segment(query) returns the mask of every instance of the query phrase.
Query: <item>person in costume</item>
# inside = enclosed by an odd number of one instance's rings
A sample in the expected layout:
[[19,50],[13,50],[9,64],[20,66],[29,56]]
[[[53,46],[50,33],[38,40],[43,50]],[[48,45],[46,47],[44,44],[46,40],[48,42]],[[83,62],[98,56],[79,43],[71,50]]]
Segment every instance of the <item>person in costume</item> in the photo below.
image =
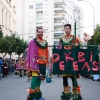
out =
[[15,76],[18,76],[19,74],[19,67],[18,60],[16,60],[15,67],[15,71],[14,72]]
[[26,70],[25,75],[26,75],[28,76],[28,80],[29,82],[32,78],[32,72],[33,71],[29,70],[27,62],[27,57],[25,60],[25,65],[24,70]]
[[[60,38],[60,40],[59,45],[74,45],[74,43],[77,47],[78,44],[82,44],[81,43],[80,39],[76,37],[76,43],[74,40],[74,35],[71,35],[71,25],[70,24],[66,24],[64,25],[65,35]],[[73,89],[72,90],[74,95],[75,91],[75,82],[74,84],[75,81],[74,76],[71,74],[64,74],[62,75],[63,77],[63,89],[64,87],[63,96],[62,94],[61,98],[66,98],[66,97],[71,95],[71,89],[70,91],[71,88],[68,84],[68,77],[71,78],[73,86]],[[79,87],[76,79],[76,92],[78,95],[80,99],[79,100],[83,99],[82,98],[80,94],[80,85]],[[67,50],[72,48],[72,46],[64,46],[64,50],[65,48]],[[58,48],[59,49],[63,48],[59,46]],[[77,78],[79,78],[79,75],[77,75]]]
[[24,66],[24,62],[22,57],[20,57],[18,61],[18,63],[19,69],[18,67],[19,72],[19,76],[22,77],[23,75]]
[[29,100],[38,99],[42,97],[41,90],[40,91],[41,80],[44,80],[45,79],[46,71],[46,64],[48,64],[48,45],[47,41],[42,38],[43,36],[43,30],[42,28],[38,28],[36,31],[37,34],[35,38],[30,41],[28,45],[27,56],[27,66],[28,66],[27,70],[32,71],[32,77],[30,89],[29,87],[27,90],[29,93],[27,100]]

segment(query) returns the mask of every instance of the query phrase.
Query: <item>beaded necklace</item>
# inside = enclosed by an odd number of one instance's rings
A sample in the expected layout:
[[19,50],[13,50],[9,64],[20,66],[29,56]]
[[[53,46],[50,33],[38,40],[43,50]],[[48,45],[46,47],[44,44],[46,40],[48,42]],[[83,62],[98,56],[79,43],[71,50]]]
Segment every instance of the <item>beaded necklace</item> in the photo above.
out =
[[38,45],[38,46],[42,48],[46,48],[48,45],[47,41],[43,39],[44,40],[39,40],[38,38],[34,38],[34,40]]
[[63,45],[70,45],[74,38],[73,36],[72,36],[68,38],[68,36],[66,39],[66,36],[64,36],[59,40],[61,41]]

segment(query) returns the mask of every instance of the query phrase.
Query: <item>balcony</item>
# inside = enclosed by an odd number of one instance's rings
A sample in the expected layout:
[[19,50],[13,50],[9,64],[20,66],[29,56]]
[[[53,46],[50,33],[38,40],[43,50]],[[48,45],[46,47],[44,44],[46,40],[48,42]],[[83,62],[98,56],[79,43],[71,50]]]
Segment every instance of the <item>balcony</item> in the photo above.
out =
[[56,13],[55,11],[54,18],[55,19],[64,19],[65,15],[64,13]]
[[59,33],[54,33],[54,39],[60,39],[63,34],[63,32],[57,32]]
[[42,11],[38,11],[37,13],[36,11],[36,17],[41,17],[39,18],[43,17],[43,12]]
[[60,28],[63,24],[61,19],[59,20],[54,20],[54,25],[55,27],[60,26]]
[[54,45],[58,45],[59,44],[59,40],[54,40]]
[[43,4],[37,4],[36,7],[37,12],[38,11],[42,11],[43,9]]
[[63,23],[59,22],[55,22],[57,23],[54,23],[54,27],[64,26],[63,25]]
[[43,25],[43,22],[36,22],[36,26],[38,27]]
[[54,4],[64,4],[65,0],[54,0]]
[[56,12],[60,12],[65,11],[65,6],[60,4],[54,4],[54,11]]

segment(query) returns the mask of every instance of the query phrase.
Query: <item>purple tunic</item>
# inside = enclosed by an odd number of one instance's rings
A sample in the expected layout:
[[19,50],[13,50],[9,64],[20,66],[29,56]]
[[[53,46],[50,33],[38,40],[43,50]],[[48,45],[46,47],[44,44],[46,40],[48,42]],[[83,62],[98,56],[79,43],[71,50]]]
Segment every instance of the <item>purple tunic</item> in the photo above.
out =
[[20,64],[16,63],[16,69],[19,69],[19,65]]
[[26,60],[27,58],[27,65],[29,66],[27,66],[29,70],[35,71],[39,71],[39,67],[37,62],[38,56],[38,48],[39,48],[34,40],[31,40],[29,44],[28,45],[27,56]]

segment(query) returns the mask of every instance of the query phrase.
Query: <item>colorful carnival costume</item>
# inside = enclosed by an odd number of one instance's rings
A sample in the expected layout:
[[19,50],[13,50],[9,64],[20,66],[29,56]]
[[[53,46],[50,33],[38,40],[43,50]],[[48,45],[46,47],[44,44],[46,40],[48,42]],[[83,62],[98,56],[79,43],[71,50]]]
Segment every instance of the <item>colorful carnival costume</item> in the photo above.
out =
[[24,63],[23,59],[21,58],[19,58],[18,65],[19,76],[22,77],[23,75]]
[[37,37],[30,41],[29,46],[28,44],[27,59],[27,67],[28,65],[27,70],[28,70],[32,72],[32,74],[31,87],[28,89],[27,89],[29,93],[27,100],[29,100],[38,99],[42,97],[41,91],[40,90],[41,80],[44,80],[45,79],[46,69],[46,65],[48,62],[48,49],[47,45],[48,47],[47,41],[41,38],[40,39],[37,35]]
[[[71,74],[64,74],[62,75],[63,77],[63,86],[64,90],[62,95],[61,98],[65,100],[67,98],[70,98],[72,96],[71,89],[71,88],[68,84],[68,77],[71,78],[73,86],[73,90],[72,88],[73,94],[75,94],[75,82],[74,84],[75,80],[75,79],[73,75]],[[80,44],[81,43],[79,39],[77,37],[76,40],[76,44],[74,41],[74,36],[72,35],[68,35],[70,36],[62,36],[60,40],[59,45],[62,45],[65,47],[63,48],[67,50],[72,48],[72,46],[64,46],[65,45],[69,45]],[[76,92],[77,94],[80,98],[79,100],[81,100],[80,92],[80,85],[79,87],[76,79]],[[61,49],[61,47],[58,47],[58,49]],[[79,78],[79,75],[77,75],[77,78]],[[68,99],[68,100],[69,100],[70,99]]]

